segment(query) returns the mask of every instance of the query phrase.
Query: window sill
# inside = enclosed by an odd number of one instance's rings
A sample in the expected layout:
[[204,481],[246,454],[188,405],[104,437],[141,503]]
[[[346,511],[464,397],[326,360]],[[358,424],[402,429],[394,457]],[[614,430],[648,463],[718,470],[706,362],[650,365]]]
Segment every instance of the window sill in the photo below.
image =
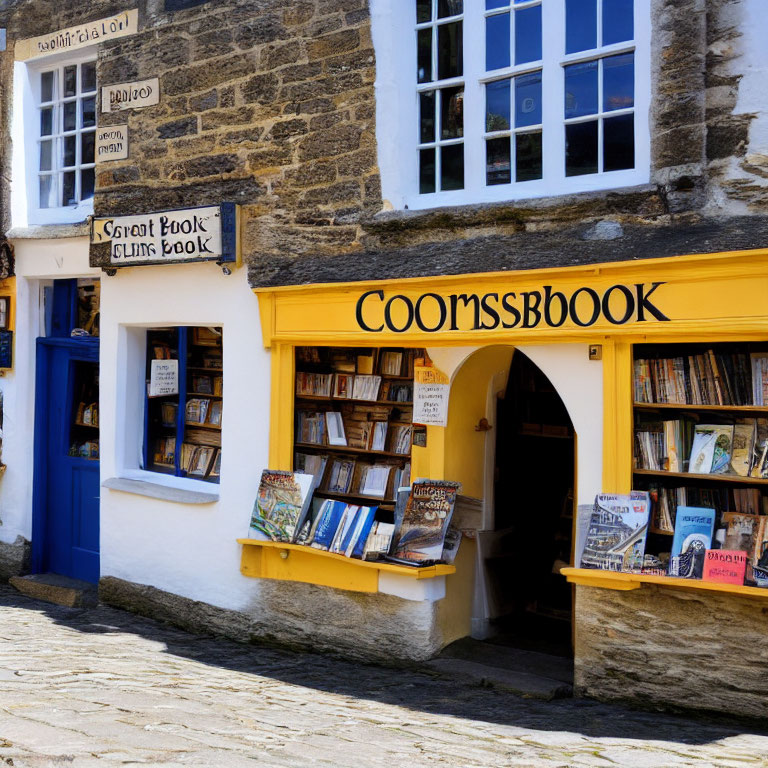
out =
[[7,233],[7,237],[11,240],[17,239],[48,239],[63,238],[86,237],[90,236],[90,221],[86,218],[82,221],[77,223],[65,224],[47,224],[35,225],[24,227],[14,227]]
[[171,486],[161,482],[120,477],[106,479],[101,487],[167,501],[186,504],[209,504],[219,501],[219,494]]
[[430,579],[456,573],[456,566],[443,564],[426,567],[415,567],[375,561],[364,561],[302,545],[245,538],[236,540],[243,545],[241,561],[241,573],[246,576],[307,583],[351,591],[374,593],[379,591],[379,573],[387,573],[405,576],[418,580]]
[[625,573],[603,570],[576,568],[570,567],[561,569],[561,574],[565,576],[569,582],[579,585],[622,591],[628,591],[639,589],[648,584],[668,587],[685,590],[727,593],[759,599],[768,600],[768,589],[748,586],[710,582],[697,579],[688,579],[666,576]]

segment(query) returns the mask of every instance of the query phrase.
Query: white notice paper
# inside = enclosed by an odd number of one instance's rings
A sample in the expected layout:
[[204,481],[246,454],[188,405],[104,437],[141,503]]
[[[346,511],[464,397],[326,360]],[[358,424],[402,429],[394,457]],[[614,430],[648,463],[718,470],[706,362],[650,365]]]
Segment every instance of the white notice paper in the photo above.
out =
[[450,391],[450,381],[448,376],[437,368],[422,366],[414,366],[414,396],[413,423],[423,425],[446,426]]
[[178,394],[179,390],[178,377],[178,360],[156,359],[151,360],[149,389],[148,396],[153,397]]

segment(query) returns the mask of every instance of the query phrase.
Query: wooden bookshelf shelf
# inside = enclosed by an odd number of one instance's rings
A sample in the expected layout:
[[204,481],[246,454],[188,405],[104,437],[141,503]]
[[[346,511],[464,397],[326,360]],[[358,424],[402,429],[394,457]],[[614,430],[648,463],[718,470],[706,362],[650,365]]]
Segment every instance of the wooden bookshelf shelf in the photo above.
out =
[[296,394],[296,399],[317,402],[331,402],[341,404],[345,403],[371,405],[384,405],[412,407],[414,401],[404,401],[374,400],[367,400],[318,395],[312,395]]
[[404,460],[409,458],[410,454],[397,453],[384,451],[378,451],[351,447],[309,443],[295,443],[296,450],[311,449],[324,452],[347,454],[379,456]]
[[215,368],[200,366],[195,366],[187,365],[187,371],[200,371],[206,373],[222,373],[224,368]]
[[652,403],[636,402],[633,407],[638,410],[654,411],[657,410],[678,410],[701,411],[707,411],[749,414],[768,414],[768,407],[762,406],[712,405],[681,404],[663,403]]
[[73,424],[75,426],[91,428],[95,429],[99,429],[99,425],[89,424],[82,422],[78,421],[74,421]]
[[217,425],[208,423],[203,423],[187,421],[185,423],[186,427],[204,428],[216,430],[221,430],[221,425]]
[[187,397],[203,398],[214,399],[218,400],[223,399],[223,396],[197,392],[193,392],[189,391],[191,392],[187,392]]
[[768,589],[704,581],[697,579],[688,579],[664,576],[614,572],[605,570],[587,569],[569,567],[561,569],[561,574],[565,576],[569,582],[580,585],[623,591],[629,591],[641,588],[645,585],[654,585],[694,591],[704,591],[726,593],[764,600],[768,600]]
[[719,474],[700,474],[641,469],[636,468],[632,470],[634,475],[638,475],[679,478],[702,481],[711,481],[751,485],[758,484],[768,484],[768,479],[747,477],[735,475]]
[[379,574],[384,573],[399,575],[418,580],[440,577],[456,573],[455,566],[443,564],[424,567],[409,566],[379,561],[364,561],[302,545],[252,539],[237,539],[242,546],[241,571],[245,576],[308,583],[352,591],[373,593],[378,592]]

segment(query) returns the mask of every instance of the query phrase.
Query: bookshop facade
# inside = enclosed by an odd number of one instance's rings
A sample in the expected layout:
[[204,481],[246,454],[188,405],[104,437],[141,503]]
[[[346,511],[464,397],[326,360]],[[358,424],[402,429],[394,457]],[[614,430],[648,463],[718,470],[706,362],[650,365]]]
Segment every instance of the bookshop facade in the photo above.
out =
[[[727,524],[727,513],[762,514],[768,481],[759,459],[734,457],[726,472],[709,467],[690,473],[686,456],[673,466],[666,446],[657,450],[655,464],[647,464],[638,434],[673,428],[663,423],[715,424],[760,444],[767,408],[746,377],[752,360],[768,354],[768,250],[651,259],[567,268],[339,284],[256,288],[264,343],[272,362],[269,468],[314,471],[322,464],[320,496],[361,500],[373,491],[364,484],[372,466],[389,464],[385,483],[373,493],[384,509],[404,476],[462,483],[454,523],[463,536],[453,565],[417,579],[396,570],[372,579],[360,564],[331,562],[325,553],[272,552],[270,546],[243,542],[242,573],[278,581],[336,587],[326,599],[338,602],[343,592],[375,593],[356,605],[376,624],[399,622],[408,647],[398,655],[423,659],[458,637],[490,635],[504,614],[547,613],[565,621],[569,641],[572,621],[577,692],[604,698],[642,698],[653,702],[762,716],[768,715],[768,683],[754,673],[763,663],[760,649],[768,628],[768,588],[665,575],[676,505],[715,507],[718,528]],[[643,568],[631,574],[580,568],[585,513],[600,493],[626,494],[633,490],[650,491],[654,503]],[[413,396],[422,360],[442,389],[427,419]],[[343,446],[316,436],[312,427],[329,410],[355,429]],[[355,374],[379,376],[377,401],[353,388]],[[398,653],[368,636],[370,653]],[[656,371],[648,396],[643,395],[648,370]],[[386,422],[375,448],[376,422]]]

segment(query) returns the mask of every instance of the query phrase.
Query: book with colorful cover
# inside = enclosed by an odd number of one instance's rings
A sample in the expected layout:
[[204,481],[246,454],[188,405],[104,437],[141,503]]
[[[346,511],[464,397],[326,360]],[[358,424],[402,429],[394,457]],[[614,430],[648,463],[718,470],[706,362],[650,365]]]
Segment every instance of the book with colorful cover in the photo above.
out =
[[[400,562],[417,565],[423,565],[438,562],[442,555],[446,533],[451,520],[457,494],[461,486],[457,482],[428,480],[418,480],[413,483],[401,518],[395,515],[395,531],[390,551],[390,559]],[[401,496],[398,492],[398,503]]]
[[689,463],[689,472],[695,474],[723,474],[729,470],[733,438],[734,425],[708,425],[698,424],[695,428]]
[[670,556],[669,575],[684,578],[701,578],[704,566],[706,549],[711,549],[716,513],[713,508],[678,506],[676,515],[675,528]]
[[705,552],[702,580],[713,582],[740,585],[744,585],[747,562],[747,556],[745,552],[738,550],[709,550]]
[[313,547],[324,550],[328,550],[333,542],[339,526],[347,506],[344,502],[330,500],[326,500],[323,504],[318,512],[317,523],[309,543]]
[[362,559],[367,541],[374,524],[377,507],[362,507],[357,522],[354,534],[345,551],[347,557]]
[[274,541],[293,542],[301,527],[310,505],[314,486],[313,475],[268,469],[263,471],[252,513],[249,531],[249,538],[259,538],[263,536]]
[[633,491],[629,494],[597,494],[584,543],[580,563],[581,568],[587,568],[625,572],[638,572],[642,569],[651,508],[650,494],[645,491]]

